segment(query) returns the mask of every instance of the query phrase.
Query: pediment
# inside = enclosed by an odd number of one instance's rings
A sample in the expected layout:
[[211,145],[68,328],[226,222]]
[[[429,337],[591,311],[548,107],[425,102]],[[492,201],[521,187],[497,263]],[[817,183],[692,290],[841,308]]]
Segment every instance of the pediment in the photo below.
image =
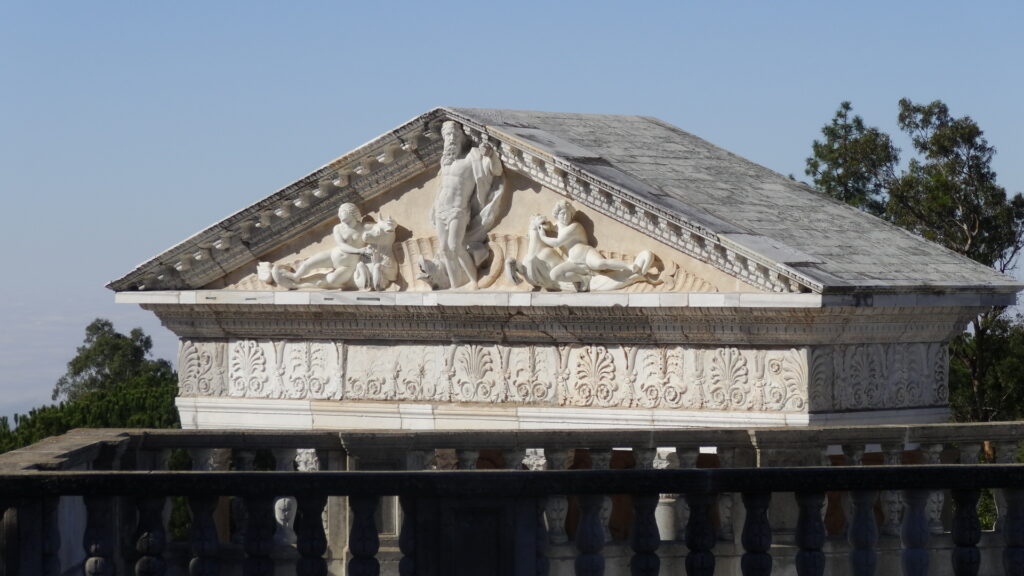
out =
[[[921,288],[1014,293],[1020,284],[823,198],[811,190],[651,118],[439,108],[419,116],[170,249],[108,285],[116,291],[189,290],[583,291],[747,292],[818,293]],[[446,160],[446,122],[465,139]],[[939,265],[929,266],[885,255],[905,249]],[[346,224],[337,216],[342,205],[359,213]],[[561,218],[554,209],[568,202],[574,214]],[[871,256],[870,266],[854,259]]]
[[[542,222],[548,238],[553,241],[558,233],[553,210],[568,198],[528,176],[511,170],[503,174],[502,193],[508,197],[498,219],[476,245],[474,265],[478,273],[476,291],[559,291],[688,292],[739,292],[758,291],[751,286],[606,215],[569,203],[576,211],[572,220],[585,232],[586,244],[568,249],[546,247],[534,225]],[[263,253],[256,259],[202,287],[206,289],[250,290],[372,290],[421,292],[451,289],[442,260],[438,231],[431,215],[443,179],[436,164],[378,196],[354,206],[359,210],[358,227],[371,232],[392,222],[394,227],[379,259],[356,255],[344,257],[356,264],[349,269],[335,268],[330,256],[340,251],[333,234],[341,219],[334,217]],[[568,260],[570,251],[581,261],[579,267],[592,274],[585,288],[571,282],[572,265],[559,276],[558,265]],[[284,272],[295,281],[275,281],[270,271]],[[332,275],[338,270],[352,275],[342,278]],[[638,259],[643,270],[631,271]],[[593,270],[587,267],[587,256],[593,261]],[[377,287],[372,285],[375,272],[379,279]]]

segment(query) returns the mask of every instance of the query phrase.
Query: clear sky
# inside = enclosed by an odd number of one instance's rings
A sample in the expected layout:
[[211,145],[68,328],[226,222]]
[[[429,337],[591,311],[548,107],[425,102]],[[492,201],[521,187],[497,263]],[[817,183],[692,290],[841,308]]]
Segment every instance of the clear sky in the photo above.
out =
[[0,4],[0,188],[4,215],[0,236],[7,258],[0,301],[0,416],[45,402],[93,317],[108,317],[124,332],[138,325],[154,336],[157,356],[174,359],[176,340],[151,314],[131,305],[116,305],[104,285],[155,254],[410,118],[438,105],[653,115],[777,171],[802,177],[811,142],[844,99],[871,124],[895,134],[897,99],[944,100],[956,115],[972,115],[999,151],[994,164],[1003,185],[1011,192],[1024,191],[1024,122],[1021,115],[1024,2],[631,2],[232,2],[62,2],[8,0]]

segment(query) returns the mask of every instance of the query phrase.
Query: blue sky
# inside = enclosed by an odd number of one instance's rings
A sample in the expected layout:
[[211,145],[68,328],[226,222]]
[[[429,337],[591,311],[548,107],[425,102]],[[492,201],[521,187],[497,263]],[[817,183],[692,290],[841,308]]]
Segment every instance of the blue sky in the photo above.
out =
[[868,123],[895,133],[897,99],[945,100],[955,114],[973,116],[999,151],[994,166],[1008,191],[1024,192],[1024,117],[1021,113],[1024,2],[663,2],[454,3],[440,2],[54,2],[9,0],[0,5],[0,181],[5,216],[0,238],[8,256],[0,308],[0,416],[45,402],[93,317],[108,317],[123,331],[140,325],[154,336],[157,356],[174,358],[176,341],[151,314],[131,305],[116,305],[104,285],[146,259],[366,141],[437,105],[654,115],[782,173],[801,176],[811,142],[842,100],[850,100]]

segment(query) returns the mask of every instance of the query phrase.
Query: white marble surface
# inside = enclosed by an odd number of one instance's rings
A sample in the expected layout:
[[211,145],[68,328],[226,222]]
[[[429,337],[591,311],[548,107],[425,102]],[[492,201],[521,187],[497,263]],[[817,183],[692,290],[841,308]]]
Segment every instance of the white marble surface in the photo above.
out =
[[789,413],[706,412],[702,411],[508,406],[440,406],[428,404],[377,402],[342,402],[274,399],[262,400],[243,400],[231,398],[178,398],[176,402],[182,416],[182,426],[186,429],[262,429],[353,430],[535,430],[665,429],[713,427],[766,427],[824,425],[941,423],[948,420],[948,411],[943,408],[852,412],[839,415],[824,415]]

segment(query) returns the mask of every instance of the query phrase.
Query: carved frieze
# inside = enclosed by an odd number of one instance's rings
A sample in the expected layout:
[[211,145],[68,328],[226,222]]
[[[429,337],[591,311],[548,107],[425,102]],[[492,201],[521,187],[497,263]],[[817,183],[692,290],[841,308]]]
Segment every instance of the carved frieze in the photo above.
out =
[[812,348],[810,366],[811,412],[838,411],[945,405],[948,400],[947,376],[948,370],[948,346],[943,343],[898,343],[894,344],[855,344]]
[[471,403],[764,412],[822,412],[941,406],[947,401],[946,378],[948,359],[943,343],[843,345],[771,349],[726,346],[565,344],[555,345],[472,343],[368,343],[356,341],[273,341],[251,340],[219,341],[185,340],[180,355],[180,396],[343,400],[406,401],[433,403]]

